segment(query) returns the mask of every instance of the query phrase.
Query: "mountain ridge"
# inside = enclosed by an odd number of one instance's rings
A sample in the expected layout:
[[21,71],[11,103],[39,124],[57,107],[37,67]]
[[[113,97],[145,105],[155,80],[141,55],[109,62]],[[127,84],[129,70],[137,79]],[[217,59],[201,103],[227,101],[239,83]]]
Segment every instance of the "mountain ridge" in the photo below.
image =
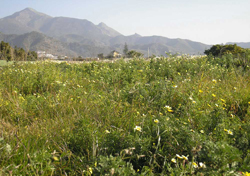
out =
[[[20,35],[26,39],[21,41],[20,36],[16,36],[16,40],[12,39],[11,41],[14,46],[16,41],[18,46],[25,46],[26,49],[37,49],[42,50],[42,46],[46,45],[46,41],[50,41],[50,43],[58,44],[60,48],[64,48],[64,51],[68,51],[70,55],[77,55],[94,57],[99,53],[107,54],[113,50],[116,50],[122,53],[124,45],[126,42],[130,50],[136,50],[142,52],[143,54],[147,54],[149,49],[151,54],[160,55],[164,55],[166,51],[168,52],[192,54],[201,54],[211,46],[202,43],[184,39],[172,39],[160,36],[142,36],[136,33],[129,36],[125,36],[102,22],[96,25],[90,21],[84,19],[80,19],[65,17],[52,17],[46,14],[37,11],[31,8],[27,8],[8,16],[0,19],[0,32],[9,35],[13,34]],[[35,43],[32,41],[39,38],[39,42]],[[54,54],[59,52],[55,49],[53,49]],[[51,48],[56,48],[52,46],[47,43]],[[22,45],[19,41],[25,42]],[[31,33],[35,31],[36,33]]]

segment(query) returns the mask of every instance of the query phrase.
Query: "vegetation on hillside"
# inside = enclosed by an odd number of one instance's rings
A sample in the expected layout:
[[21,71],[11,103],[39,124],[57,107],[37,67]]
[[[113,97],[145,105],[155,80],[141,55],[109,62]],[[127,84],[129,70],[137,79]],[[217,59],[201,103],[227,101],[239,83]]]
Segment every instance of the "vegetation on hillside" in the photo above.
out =
[[225,55],[220,58],[206,57],[189,58],[185,57],[179,58],[172,57],[147,60],[135,59],[126,62],[122,60],[112,63],[94,62],[90,63],[76,64],[48,62],[22,62],[0,68],[0,127],[1,131],[0,144],[0,175],[10,174],[15,175],[176,175],[236,175],[250,170],[250,79],[250,60],[249,55],[241,59],[236,58],[232,55]]

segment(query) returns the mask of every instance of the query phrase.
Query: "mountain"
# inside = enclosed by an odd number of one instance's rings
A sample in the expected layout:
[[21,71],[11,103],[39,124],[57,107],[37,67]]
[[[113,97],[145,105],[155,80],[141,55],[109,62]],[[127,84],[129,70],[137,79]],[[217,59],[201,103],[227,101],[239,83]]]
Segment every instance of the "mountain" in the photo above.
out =
[[77,57],[80,55],[84,57],[92,57],[97,56],[100,52],[106,54],[106,55],[110,53],[110,51],[114,50],[115,49],[107,46],[100,47],[102,46],[92,47],[93,46],[87,44],[73,43],[62,42],[51,37],[49,37],[44,34],[42,34],[38,32],[31,32],[29,33],[19,35],[13,34],[6,34],[0,33],[0,41],[8,42],[13,47],[17,46],[18,47],[24,48],[26,50],[38,51],[40,50],[48,52],[46,53],[51,53],[55,55],[66,55],[72,57]]
[[20,47],[23,47],[27,50],[45,50],[53,54],[57,54],[73,56],[93,57],[100,53],[109,54],[112,50],[116,50],[122,53],[125,44],[126,42],[130,50],[136,50],[145,54],[147,54],[149,49],[150,54],[160,55],[164,55],[166,51],[176,53],[176,52],[183,53],[194,54],[203,53],[206,48],[207,50],[210,46],[202,43],[181,39],[172,39],[160,36],[142,36],[138,34],[127,36],[125,36],[103,23],[96,25],[85,19],[79,19],[64,17],[52,17],[27,7],[26,9],[4,18],[0,19],[0,32],[8,35],[3,36],[1,33],[2,38],[4,37],[6,43],[9,41],[12,45],[16,45]]
[[225,44],[237,44],[239,46],[243,48],[250,48],[250,42],[229,42]]

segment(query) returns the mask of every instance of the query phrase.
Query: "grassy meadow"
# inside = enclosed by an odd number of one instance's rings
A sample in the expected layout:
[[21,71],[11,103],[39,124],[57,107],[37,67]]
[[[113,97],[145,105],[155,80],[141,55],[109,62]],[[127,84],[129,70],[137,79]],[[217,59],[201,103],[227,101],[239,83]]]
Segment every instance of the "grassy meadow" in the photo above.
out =
[[76,64],[63,62],[57,63],[48,61],[34,62],[18,62],[0,67],[0,175],[165,175],[249,175],[250,169],[250,54],[243,59],[228,55],[220,58],[206,57],[190,58],[186,56],[179,58],[174,57],[154,59],[147,61],[143,59],[134,59],[126,62],[122,59],[112,63],[97,62]]

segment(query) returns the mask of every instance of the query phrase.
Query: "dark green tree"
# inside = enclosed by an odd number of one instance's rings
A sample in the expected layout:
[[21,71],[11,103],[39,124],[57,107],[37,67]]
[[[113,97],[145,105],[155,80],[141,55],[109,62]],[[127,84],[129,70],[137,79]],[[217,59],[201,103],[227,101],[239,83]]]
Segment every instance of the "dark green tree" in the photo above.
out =
[[125,43],[123,51],[123,52],[126,57],[129,51],[128,48],[127,43]]
[[203,52],[207,55],[211,55],[210,54],[214,56],[214,57],[221,56],[225,54],[234,54],[232,55],[240,54],[244,53],[246,50],[236,45],[237,44],[231,45],[233,44],[226,45],[222,45],[216,44],[218,45],[214,45],[209,49],[204,51],[206,52]]
[[127,55],[129,58],[136,58],[144,56],[143,55],[143,54],[134,50],[132,50],[128,52]]
[[104,54],[102,53],[98,54],[97,56],[99,59],[103,59],[104,58]]

